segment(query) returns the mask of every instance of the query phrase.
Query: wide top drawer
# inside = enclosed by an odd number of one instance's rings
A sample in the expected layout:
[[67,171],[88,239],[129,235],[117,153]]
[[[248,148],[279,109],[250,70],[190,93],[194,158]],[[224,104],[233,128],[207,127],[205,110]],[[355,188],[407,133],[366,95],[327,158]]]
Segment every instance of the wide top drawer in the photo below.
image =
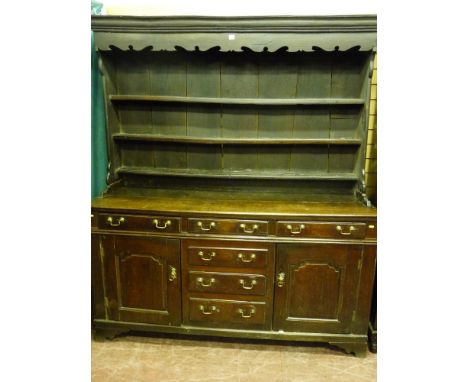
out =
[[188,232],[192,233],[213,234],[226,234],[231,235],[254,236],[266,236],[268,233],[268,222],[259,220],[248,220],[222,219],[190,218],[188,220]]
[[351,239],[363,239],[366,237],[368,228],[366,223],[360,222],[318,222],[296,221],[277,221],[276,234],[279,236],[298,237],[317,238]]
[[180,218],[178,217],[159,216],[139,215],[123,214],[105,213],[98,213],[98,228],[102,229],[138,231],[154,232],[159,233],[176,233],[180,232]]

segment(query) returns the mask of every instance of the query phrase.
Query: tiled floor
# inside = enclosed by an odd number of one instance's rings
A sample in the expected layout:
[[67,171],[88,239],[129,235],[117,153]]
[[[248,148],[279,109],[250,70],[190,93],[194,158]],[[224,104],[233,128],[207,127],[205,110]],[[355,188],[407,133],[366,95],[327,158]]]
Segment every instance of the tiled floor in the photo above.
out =
[[360,358],[320,346],[288,343],[213,339],[209,340],[175,337],[164,337],[122,336],[110,341],[92,341],[92,382],[154,382],[209,381],[228,382],[265,382],[323,382],[327,381],[342,382],[359,382],[376,381],[376,372],[377,360],[376,355],[369,352],[365,358]]

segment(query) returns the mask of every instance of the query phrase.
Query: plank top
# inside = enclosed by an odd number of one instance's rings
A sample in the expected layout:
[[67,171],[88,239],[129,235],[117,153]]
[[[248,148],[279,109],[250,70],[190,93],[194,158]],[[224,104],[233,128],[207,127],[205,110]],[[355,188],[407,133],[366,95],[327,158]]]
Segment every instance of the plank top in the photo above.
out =
[[235,216],[252,216],[287,217],[327,217],[325,216],[375,218],[377,214],[376,208],[363,206],[352,195],[337,195],[323,194],[319,195],[307,194],[297,194],[291,193],[287,194],[246,191],[234,193],[227,189],[216,191],[168,189],[142,189],[121,187],[114,190],[109,194],[93,199],[91,207],[101,209],[114,209],[139,212],[143,211],[147,213],[150,211],[184,215],[197,213],[204,214],[223,214]]

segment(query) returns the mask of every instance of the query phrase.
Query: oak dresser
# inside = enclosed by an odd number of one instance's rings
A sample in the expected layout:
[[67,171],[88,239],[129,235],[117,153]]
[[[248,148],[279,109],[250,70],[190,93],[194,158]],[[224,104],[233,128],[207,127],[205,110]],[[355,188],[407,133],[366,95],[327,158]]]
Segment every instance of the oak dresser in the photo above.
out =
[[376,47],[376,16],[300,17],[132,17],[94,16],[92,22],[105,93],[109,166],[106,192],[91,203],[93,322],[97,332],[108,337],[130,330],[201,335],[324,342],[360,355],[365,353],[376,260],[377,212],[365,195],[364,172],[371,71]]

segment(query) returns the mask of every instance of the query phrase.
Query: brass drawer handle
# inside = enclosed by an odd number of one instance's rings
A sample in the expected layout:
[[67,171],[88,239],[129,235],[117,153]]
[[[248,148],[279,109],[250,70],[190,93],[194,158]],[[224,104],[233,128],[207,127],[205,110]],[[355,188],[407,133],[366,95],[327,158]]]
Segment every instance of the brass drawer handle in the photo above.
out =
[[340,232],[341,235],[351,235],[353,231],[357,230],[356,229],[355,227],[351,225],[348,232],[344,232],[342,227],[339,225],[337,225],[336,228],[337,231]]
[[280,272],[277,276],[277,286],[281,288],[282,287],[284,286],[285,282],[285,274],[284,272]]
[[[215,306],[214,305],[210,307],[205,307],[204,305],[200,305],[199,308],[202,314],[206,315],[210,315],[216,312],[219,312],[219,309]],[[208,308],[208,310],[204,309],[207,308]]]
[[203,282],[205,281],[204,278],[200,277],[199,277],[195,280],[203,287],[208,287],[212,286],[212,284],[216,281],[215,278],[212,278],[208,279],[208,283]]
[[206,229],[203,225],[203,222],[198,220],[197,225],[202,231],[209,231],[216,226],[216,223],[214,222],[210,222],[209,226]]
[[244,233],[253,233],[259,229],[259,226],[256,224],[254,224],[250,230],[248,229],[247,228],[246,224],[242,223],[241,225],[240,223],[240,227]]
[[249,258],[247,259],[243,253],[239,253],[238,256],[238,260],[239,258],[242,262],[247,263],[253,262],[256,258],[256,254],[250,254]]
[[154,219],[153,221],[153,225],[158,229],[163,230],[170,226],[171,226],[172,223],[171,220],[166,220],[164,224],[163,225],[159,225],[159,221],[158,219]]
[[113,217],[108,217],[107,219],[107,223],[108,225],[116,227],[121,225],[121,224],[125,222],[125,218],[124,217],[120,217],[116,222],[113,221]]
[[176,280],[177,276],[177,271],[175,267],[169,266],[169,281],[173,281]]
[[256,313],[255,308],[251,308],[249,313],[247,314],[246,315],[244,309],[240,308],[238,309],[238,313],[240,313],[242,318],[250,318]]
[[300,225],[298,230],[294,230],[292,226],[293,225],[288,224],[286,227],[290,232],[292,234],[299,234],[305,229],[305,225],[303,224]]
[[205,253],[203,251],[199,251],[198,254],[203,261],[211,261],[216,255],[216,253],[214,251],[207,254],[208,256],[209,257],[205,257]]
[[253,289],[253,288],[257,283],[258,282],[254,279],[255,280],[250,280],[250,284],[251,285],[247,286],[245,281],[244,279],[240,279],[239,282],[243,289],[249,290]]

